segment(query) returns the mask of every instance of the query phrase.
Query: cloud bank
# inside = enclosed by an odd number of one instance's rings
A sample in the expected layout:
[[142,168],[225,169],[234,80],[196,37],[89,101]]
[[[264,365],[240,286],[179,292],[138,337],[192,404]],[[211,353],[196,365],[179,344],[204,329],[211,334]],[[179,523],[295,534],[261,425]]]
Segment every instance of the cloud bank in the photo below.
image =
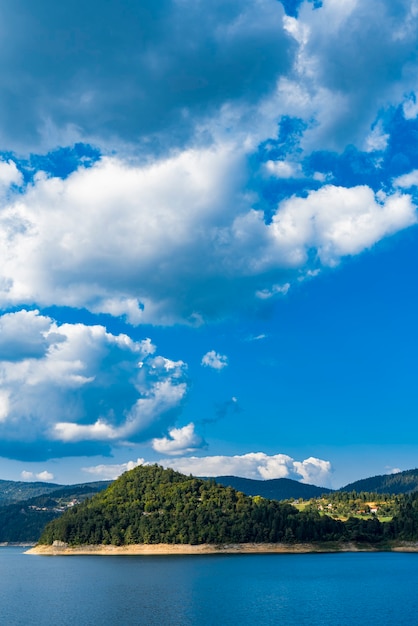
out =
[[239,170],[242,159],[228,147],[222,146],[215,149],[193,150],[150,166],[128,165],[115,158],[105,158],[88,169],[81,168],[64,180],[42,176],[4,203],[0,214],[0,304],[4,307],[30,304],[78,307],[116,316],[125,315],[131,323],[171,324],[176,323],[198,324],[238,313],[261,305],[268,298],[287,293],[291,282],[321,266],[335,266],[344,257],[361,253],[386,236],[417,223],[416,211],[410,195],[394,192],[390,194],[376,193],[366,185],[349,188],[331,185],[310,191],[306,197],[293,196],[279,204],[270,223],[266,223],[262,212],[254,209],[239,190]]
[[39,0],[35,12],[30,0],[4,0],[0,10],[0,22],[9,26],[2,34],[1,55],[1,84],[3,96],[0,108],[0,142],[15,151],[31,151],[63,145],[82,139],[111,147],[141,144],[145,151],[160,152],[185,143],[195,131],[196,119],[208,118],[226,102],[254,102],[274,87],[277,75],[287,71],[293,55],[294,43],[282,27],[283,8],[273,0],[225,0],[203,5],[192,0],[175,0],[127,2],[122,9],[118,0],[109,0],[104,4],[98,0],[52,3],[48,0]]
[[[406,122],[414,124],[416,46],[413,24],[418,10],[414,1],[388,2],[302,2],[287,15],[277,0],[231,0],[206,6],[204,22],[198,5],[190,0],[129,3],[129,10],[121,11],[115,0],[103,4],[75,2],[70,11],[40,0],[35,17],[28,0],[4,2],[0,14],[9,26],[3,42],[3,97],[0,109],[0,139],[8,151],[0,163],[0,306],[70,306],[125,317],[133,324],[197,324],[258,311],[269,299],[285,295],[294,282],[370,248],[385,237],[417,223],[413,196],[404,192],[416,172],[410,156],[396,153],[392,137],[395,107]],[[95,142],[103,158],[96,160],[79,151],[78,167],[60,177],[46,157],[26,161],[11,155],[10,150],[48,149],[78,140]],[[350,181],[338,182],[337,160],[349,143],[356,146],[358,160],[368,158],[368,170],[357,165]],[[403,163],[394,188],[383,165],[386,152],[388,163]],[[378,10],[378,44],[369,37],[369,26]],[[26,104],[19,117],[15,115],[19,101]],[[44,34],[61,32],[65,25],[66,38]]]
[[[310,457],[302,461],[298,461],[285,454],[268,455],[262,452],[231,456],[186,457],[173,459],[160,459],[159,464],[165,467],[170,467],[186,475],[191,474],[198,476],[211,477],[231,475],[260,480],[283,478],[288,478],[304,483],[325,486],[329,483],[332,471],[331,462],[313,457]],[[129,468],[124,464],[119,465],[101,465],[82,469],[87,472],[102,477],[116,477]],[[138,459],[137,464],[143,464],[143,459]]]
[[[161,454],[191,453],[203,444],[191,424],[178,429],[175,423],[188,389],[185,363],[160,357],[149,340],[136,342],[127,335],[112,335],[102,325],[57,324],[41,310],[46,307],[68,307],[125,319],[132,325],[194,325],[257,315],[292,290],[292,286],[375,246],[382,239],[417,224],[418,150],[416,0],[343,1],[216,0],[204,6],[194,0],[143,0],[122,5],[117,0],[60,2],[19,0],[3,0],[0,11],[3,28],[0,48],[0,309],[0,455],[32,460],[64,455],[108,453],[113,445],[150,441]],[[287,471],[303,477],[319,464],[260,460],[256,474]],[[203,365],[220,370],[228,364],[225,356],[212,350],[203,357]]]
[[126,335],[112,335],[102,326],[88,326],[81,324],[57,324],[50,318],[35,311],[22,310],[0,316],[0,414],[1,454],[6,457],[39,460],[60,456],[109,451],[111,446],[126,442],[145,441],[162,434],[174,423],[187,393],[186,365],[181,361],[174,362],[156,354],[156,349],[149,339],[136,342]]
[[166,467],[171,467],[176,470],[186,474],[192,473],[194,475],[212,477],[224,475],[231,475],[264,480],[268,479],[287,478],[306,483],[313,483],[325,486],[330,481],[331,462],[312,457],[301,461],[297,461],[288,455],[280,454],[270,456],[262,452],[231,456],[217,456],[195,457],[176,459],[161,459],[160,464]]

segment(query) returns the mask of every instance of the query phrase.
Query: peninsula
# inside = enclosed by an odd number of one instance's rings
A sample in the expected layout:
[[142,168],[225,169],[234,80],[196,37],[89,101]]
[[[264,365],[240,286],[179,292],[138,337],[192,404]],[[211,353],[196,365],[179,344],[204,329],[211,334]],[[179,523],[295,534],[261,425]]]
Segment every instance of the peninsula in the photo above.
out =
[[234,489],[154,465],[138,467],[124,474],[106,489],[71,509],[47,525],[37,546],[28,552],[39,554],[190,554],[256,552],[318,552],[391,549],[417,551],[417,539],[418,497],[413,493],[394,519],[384,524],[377,519],[362,520],[353,517],[344,522],[310,509],[299,511],[292,504],[265,499],[259,496],[250,497]]

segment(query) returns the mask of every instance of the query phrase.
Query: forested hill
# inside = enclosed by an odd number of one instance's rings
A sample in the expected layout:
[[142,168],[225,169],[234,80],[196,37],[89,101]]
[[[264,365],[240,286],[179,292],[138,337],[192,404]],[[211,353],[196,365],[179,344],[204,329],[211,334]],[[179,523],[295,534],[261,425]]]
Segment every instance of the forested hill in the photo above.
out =
[[199,479],[154,465],[138,467],[124,474],[105,490],[67,511],[62,516],[47,525],[39,542],[47,545],[59,540],[70,545],[93,544],[125,545],[138,543],[208,544],[284,542],[352,541],[377,543],[400,538],[414,540],[418,539],[418,494],[401,496],[400,511],[390,522],[382,523],[375,517],[367,520],[351,517],[345,522],[330,517],[309,506],[301,511],[290,504],[262,498],[258,496],[250,497],[232,488],[219,485],[214,481]]
[[320,515],[316,512],[299,512],[292,505],[264,499],[258,496],[250,497],[229,487],[222,486],[213,481],[186,476],[172,470],[154,466],[140,466],[124,474],[101,493],[68,511],[60,518],[48,524],[40,540],[41,543],[50,544],[56,540],[65,542],[71,545],[87,544],[175,543],[184,544],[211,543],[272,542],[297,540],[304,541],[340,538],[344,531],[342,522]]
[[306,500],[319,497],[323,494],[332,492],[332,490],[325,488],[299,482],[291,479],[283,478],[264,480],[258,480],[232,476],[220,476],[213,479],[219,484],[225,486],[229,486],[250,496],[254,496],[259,495],[265,498],[279,500],[298,499],[302,499]]
[[413,469],[393,474],[376,476],[356,481],[347,485],[338,491],[343,491],[370,492],[382,494],[384,493],[393,494],[403,494],[412,493],[418,490],[418,469]]

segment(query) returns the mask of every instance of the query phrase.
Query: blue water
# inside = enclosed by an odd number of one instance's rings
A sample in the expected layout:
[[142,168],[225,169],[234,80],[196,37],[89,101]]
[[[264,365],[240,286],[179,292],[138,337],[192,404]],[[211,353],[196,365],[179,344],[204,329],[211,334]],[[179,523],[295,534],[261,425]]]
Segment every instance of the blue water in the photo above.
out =
[[9,626],[33,624],[39,626],[124,626],[147,625],[210,626],[262,624],[337,626],[375,624],[382,626],[418,626],[418,554],[366,553],[287,555],[123,556],[90,556],[52,557],[25,555],[22,548],[0,548],[0,624]]

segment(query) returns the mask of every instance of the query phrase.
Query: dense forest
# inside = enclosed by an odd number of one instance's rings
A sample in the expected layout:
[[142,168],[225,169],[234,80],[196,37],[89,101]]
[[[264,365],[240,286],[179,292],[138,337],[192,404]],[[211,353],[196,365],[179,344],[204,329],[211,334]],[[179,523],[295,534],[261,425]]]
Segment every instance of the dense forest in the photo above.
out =
[[60,516],[68,509],[105,488],[110,482],[96,482],[57,488],[48,493],[6,505],[0,506],[0,543],[37,542],[47,522]]
[[138,467],[124,474],[104,491],[68,510],[58,519],[49,523],[41,536],[40,543],[50,544],[57,540],[73,545],[88,544],[105,544],[122,545],[136,543],[222,544],[233,543],[350,541],[376,543],[397,539],[418,540],[418,494],[407,495],[399,504],[398,511],[390,522],[382,523],[375,517],[364,519],[351,516],[344,522],[324,514],[312,507],[299,511],[293,504],[264,499],[260,496],[250,497],[232,488],[219,485],[214,481],[199,479],[154,465]]

